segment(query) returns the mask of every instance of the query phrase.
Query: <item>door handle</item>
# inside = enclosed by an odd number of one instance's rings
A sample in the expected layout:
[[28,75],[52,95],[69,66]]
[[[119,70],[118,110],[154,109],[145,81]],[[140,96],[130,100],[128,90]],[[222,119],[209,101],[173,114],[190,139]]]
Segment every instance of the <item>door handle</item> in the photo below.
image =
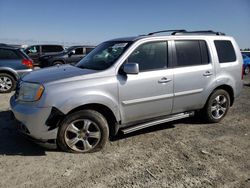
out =
[[159,81],[158,79],[158,83],[166,83],[172,81],[172,80],[165,77],[161,78]]
[[207,71],[202,75],[205,76],[211,76],[213,73],[209,71]]

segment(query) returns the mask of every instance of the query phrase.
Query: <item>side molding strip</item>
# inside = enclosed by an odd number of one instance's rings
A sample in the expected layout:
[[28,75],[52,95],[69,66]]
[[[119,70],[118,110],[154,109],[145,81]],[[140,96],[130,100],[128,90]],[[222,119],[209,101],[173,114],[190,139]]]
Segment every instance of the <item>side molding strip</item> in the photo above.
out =
[[134,99],[121,102],[123,103],[121,104],[128,105],[140,103],[146,102],[159,100],[162,99],[172,98],[174,95],[172,94],[165,94],[167,95],[162,95],[150,97],[142,98],[138,99]]
[[200,93],[204,90],[202,89],[195,89],[197,90],[192,90],[180,92],[175,93],[174,96],[178,96],[177,97],[179,96],[188,95],[199,93]]

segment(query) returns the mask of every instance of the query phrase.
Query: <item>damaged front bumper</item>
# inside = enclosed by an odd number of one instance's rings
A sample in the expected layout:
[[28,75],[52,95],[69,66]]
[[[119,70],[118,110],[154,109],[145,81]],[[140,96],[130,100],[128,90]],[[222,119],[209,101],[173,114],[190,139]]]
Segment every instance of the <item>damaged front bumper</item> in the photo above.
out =
[[16,101],[14,96],[12,96],[10,100],[10,103],[11,109],[15,117],[18,121],[18,130],[25,135],[34,142],[47,148],[52,148],[52,149],[56,148],[56,141],[58,129],[58,121],[52,120],[55,119],[55,114],[58,115],[58,113],[55,113],[55,109],[52,107],[41,108],[25,104],[20,103]]

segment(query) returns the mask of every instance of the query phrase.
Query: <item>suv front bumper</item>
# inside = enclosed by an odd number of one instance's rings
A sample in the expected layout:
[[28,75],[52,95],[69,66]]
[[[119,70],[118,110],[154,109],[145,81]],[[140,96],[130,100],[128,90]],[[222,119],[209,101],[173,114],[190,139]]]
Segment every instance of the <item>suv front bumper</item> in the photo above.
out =
[[19,131],[36,141],[39,144],[45,146],[49,143],[50,144],[56,144],[51,141],[56,140],[58,128],[52,129],[54,130],[49,130],[49,128],[45,123],[48,118],[50,115],[52,109],[51,107],[41,108],[35,107],[28,104],[21,103],[16,101],[14,96],[12,96],[10,100],[10,106],[13,113],[16,119],[20,122],[18,126]]

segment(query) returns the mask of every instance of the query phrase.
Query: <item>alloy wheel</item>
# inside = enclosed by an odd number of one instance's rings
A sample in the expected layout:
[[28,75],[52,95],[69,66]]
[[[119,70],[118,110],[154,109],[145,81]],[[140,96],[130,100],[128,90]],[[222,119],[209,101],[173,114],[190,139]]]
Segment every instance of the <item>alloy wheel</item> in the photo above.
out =
[[75,151],[82,152],[86,152],[92,149],[100,142],[101,136],[101,132],[98,126],[92,121],[88,119],[81,119],[73,121],[69,124],[66,130],[64,135],[65,141],[68,147]]
[[223,95],[218,95],[213,101],[211,107],[211,113],[213,118],[215,119],[219,119],[223,117],[227,110],[228,105],[228,101],[226,97]]
[[0,91],[4,92],[10,90],[12,88],[13,84],[12,80],[8,77],[6,76],[0,76]]

